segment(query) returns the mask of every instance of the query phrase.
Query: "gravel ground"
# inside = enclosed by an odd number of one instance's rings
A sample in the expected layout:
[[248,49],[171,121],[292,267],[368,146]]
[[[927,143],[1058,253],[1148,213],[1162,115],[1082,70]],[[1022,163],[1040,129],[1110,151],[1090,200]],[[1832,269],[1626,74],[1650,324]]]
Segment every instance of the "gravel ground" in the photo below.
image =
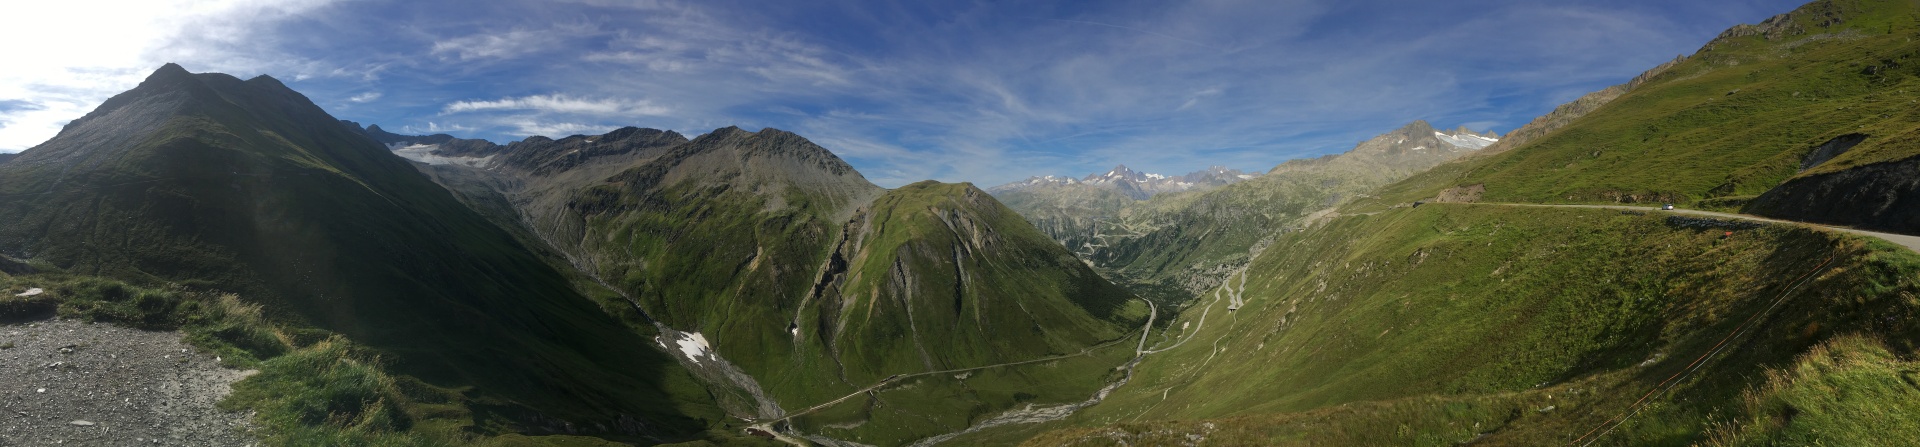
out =
[[230,393],[230,385],[251,373],[221,368],[214,356],[201,354],[182,341],[179,332],[156,332],[67,320],[45,320],[20,324],[0,325],[0,446],[80,445],[85,446],[252,446],[259,442],[251,436],[250,414],[220,411],[214,404]]

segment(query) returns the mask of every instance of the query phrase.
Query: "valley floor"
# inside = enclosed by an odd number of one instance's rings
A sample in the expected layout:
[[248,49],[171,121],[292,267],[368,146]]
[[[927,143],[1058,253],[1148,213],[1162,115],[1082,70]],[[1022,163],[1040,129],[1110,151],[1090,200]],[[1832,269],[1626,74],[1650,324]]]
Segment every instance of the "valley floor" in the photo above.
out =
[[201,353],[184,342],[179,332],[144,331],[105,324],[91,324],[70,320],[42,320],[0,326],[0,445],[60,445],[250,446],[259,443],[251,435],[250,413],[226,412],[214,406],[230,392],[232,384],[252,373],[223,368],[215,356]]

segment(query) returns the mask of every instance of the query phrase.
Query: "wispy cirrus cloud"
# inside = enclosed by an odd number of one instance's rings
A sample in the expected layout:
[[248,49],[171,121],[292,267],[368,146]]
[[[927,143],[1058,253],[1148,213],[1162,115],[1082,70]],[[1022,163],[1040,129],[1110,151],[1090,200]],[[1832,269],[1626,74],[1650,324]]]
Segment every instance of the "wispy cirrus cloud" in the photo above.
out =
[[451,125],[443,126],[436,122],[429,121],[423,125],[409,125],[401,126],[398,131],[403,134],[417,134],[421,135],[447,133],[454,132],[468,132],[476,130],[473,126]]
[[460,60],[512,58],[550,49],[563,43],[568,33],[557,32],[553,30],[537,30],[515,29],[502,33],[486,32],[451,38],[433,43],[429,54]]
[[485,111],[532,111],[563,114],[578,114],[602,116],[660,116],[672,113],[672,109],[654,104],[646,100],[588,99],[555,94],[556,95],[539,95],[491,100],[480,100],[458,101],[450,103],[444,107],[441,114],[450,114]]
[[518,131],[530,135],[539,135],[557,137],[579,134],[596,134],[608,132],[618,127],[615,126],[561,122],[548,122],[531,119],[518,119],[507,122]]

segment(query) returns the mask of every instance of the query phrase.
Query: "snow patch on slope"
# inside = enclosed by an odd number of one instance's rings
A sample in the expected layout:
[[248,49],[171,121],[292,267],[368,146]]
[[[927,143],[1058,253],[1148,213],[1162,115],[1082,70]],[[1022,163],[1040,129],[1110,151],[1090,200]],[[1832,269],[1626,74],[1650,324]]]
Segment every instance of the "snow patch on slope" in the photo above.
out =
[[432,165],[460,165],[472,167],[481,167],[485,165],[491,160],[492,156],[482,157],[450,157],[433,154],[432,151],[439,149],[439,145],[415,144],[410,146],[400,147],[392,149],[395,154],[407,159]]
[[1498,139],[1471,134],[1452,135],[1437,131],[1434,133],[1435,137],[1449,144],[1463,149],[1476,150],[1484,148],[1498,141]]
[[702,334],[695,332],[682,332],[673,341],[678,350],[689,360],[698,364],[702,358],[712,358],[712,347]]

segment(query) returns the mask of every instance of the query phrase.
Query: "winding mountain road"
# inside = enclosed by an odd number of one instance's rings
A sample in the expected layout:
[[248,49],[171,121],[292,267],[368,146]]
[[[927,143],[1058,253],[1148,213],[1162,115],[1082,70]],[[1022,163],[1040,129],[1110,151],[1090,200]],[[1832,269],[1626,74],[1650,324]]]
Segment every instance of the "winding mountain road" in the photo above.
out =
[[1675,208],[1671,210],[1662,210],[1656,207],[1616,205],[1572,205],[1509,203],[1432,203],[1427,205],[1511,206],[1516,207],[1569,208],[1602,209],[1660,212],[1725,219],[1732,219],[1779,224],[1797,224],[1831,231],[1835,231],[1879,238],[1905,247],[1920,253],[1920,236],[1907,235],[1872,231],[1814,223],[1776,219],[1750,215]]

